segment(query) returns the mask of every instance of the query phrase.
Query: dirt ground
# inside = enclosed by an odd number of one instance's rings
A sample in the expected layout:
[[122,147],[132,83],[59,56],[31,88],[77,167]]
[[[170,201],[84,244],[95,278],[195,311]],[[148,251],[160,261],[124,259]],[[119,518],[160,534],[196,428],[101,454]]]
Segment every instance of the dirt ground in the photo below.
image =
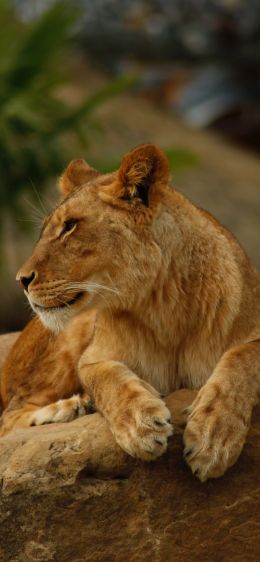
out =
[[[182,149],[191,151],[197,163],[173,171],[173,185],[196,204],[210,211],[227,227],[233,232],[256,265],[260,268],[259,240],[260,236],[260,161],[256,156],[228,144],[221,138],[216,136],[210,132],[189,130],[171,113],[153,105],[141,97],[134,94],[124,94],[107,101],[97,112],[98,121],[102,123],[102,131],[92,135],[88,153],[75,154],[75,157],[84,157],[90,163],[98,161],[114,161],[117,156],[121,157],[126,151],[143,142],[153,142],[166,149]],[[15,278],[16,270],[30,252],[32,241],[16,240],[8,243],[9,262],[6,275],[2,285],[0,332],[18,329],[26,322],[30,314],[26,307],[22,293],[16,285]],[[94,89],[101,83],[95,74],[82,77],[82,87]]]

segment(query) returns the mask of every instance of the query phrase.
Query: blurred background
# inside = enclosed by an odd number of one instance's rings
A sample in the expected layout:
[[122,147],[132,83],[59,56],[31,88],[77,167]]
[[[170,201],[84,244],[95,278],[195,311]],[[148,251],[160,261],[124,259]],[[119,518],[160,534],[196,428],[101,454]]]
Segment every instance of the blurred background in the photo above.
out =
[[153,142],[165,149],[171,164],[174,185],[196,204],[209,210],[236,235],[256,265],[260,266],[260,6],[259,0],[76,0],[57,2],[50,0],[0,0],[0,290],[0,333],[21,329],[31,316],[25,297],[15,281],[15,272],[29,254],[37,237],[42,219],[57,201],[56,179],[70,159],[82,157],[102,172],[116,169],[124,152],[143,142]]

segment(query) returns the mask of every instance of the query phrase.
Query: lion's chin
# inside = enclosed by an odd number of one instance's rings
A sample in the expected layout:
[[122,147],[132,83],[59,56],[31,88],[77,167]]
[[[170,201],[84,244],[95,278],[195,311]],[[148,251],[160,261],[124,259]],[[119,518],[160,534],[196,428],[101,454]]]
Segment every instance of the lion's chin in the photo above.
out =
[[[76,316],[84,307],[89,299],[83,299],[79,297],[82,297],[83,293],[80,293],[77,298],[75,298],[65,305],[63,304],[59,306],[46,307],[33,302],[30,298],[28,299],[33,310],[38,316],[43,324],[51,331],[55,333],[58,333],[62,331],[70,320]],[[80,299],[80,303],[78,302]]]
[[55,308],[46,310],[46,311],[33,308],[35,312],[36,312],[44,326],[54,333],[58,333],[62,331],[70,320],[75,316],[77,311],[74,312],[72,309],[63,309]]

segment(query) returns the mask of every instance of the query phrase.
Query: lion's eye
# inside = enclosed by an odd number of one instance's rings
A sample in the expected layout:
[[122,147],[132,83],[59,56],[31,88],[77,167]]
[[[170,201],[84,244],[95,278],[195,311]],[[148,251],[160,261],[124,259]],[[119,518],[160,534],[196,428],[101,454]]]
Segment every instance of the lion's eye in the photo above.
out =
[[63,235],[70,232],[74,229],[78,222],[78,220],[76,219],[69,219],[65,221],[64,222],[64,226],[62,230],[61,235]]

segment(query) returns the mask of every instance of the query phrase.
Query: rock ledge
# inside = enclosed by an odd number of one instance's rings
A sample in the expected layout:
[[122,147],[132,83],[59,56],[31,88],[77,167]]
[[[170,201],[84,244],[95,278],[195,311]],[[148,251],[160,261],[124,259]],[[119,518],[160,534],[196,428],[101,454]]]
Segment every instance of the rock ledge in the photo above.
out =
[[[16,431],[0,439],[0,562],[85,562],[126,562],[192,562],[199,560],[207,562],[238,561],[248,562],[260,559],[260,474],[259,465],[260,409],[256,411],[247,444],[238,462],[222,478],[202,484],[193,477],[182,458],[182,432],[185,420],[181,410],[193,400],[194,392],[182,390],[169,396],[167,402],[174,418],[175,434],[171,437],[168,452],[156,462],[143,463],[127,456],[117,445],[104,419],[98,414],[83,417],[67,424],[56,424]],[[5,336],[5,350],[8,342]]]

